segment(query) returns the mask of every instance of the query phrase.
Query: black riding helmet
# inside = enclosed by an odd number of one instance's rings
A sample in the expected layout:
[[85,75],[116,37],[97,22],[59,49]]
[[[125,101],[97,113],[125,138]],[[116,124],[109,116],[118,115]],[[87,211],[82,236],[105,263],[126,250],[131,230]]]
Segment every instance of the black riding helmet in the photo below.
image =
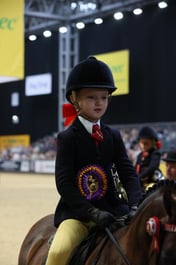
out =
[[140,138],[147,139],[155,139],[153,140],[158,141],[158,138],[157,133],[150,127],[146,126],[142,128],[139,132],[138,136],[138,140],[142,139]]
[[86,59],[86,60],[82,61],[75,66],[70,73],[67,81],[66,88],[66,97],[68,101],[70,101],[70,97],[72,90],[77,91],[83,88],[104,88],[108,89],[110,95],[113,91],[117,90],[116,89],[111,71],[107,65],[103,62],[91,56]]

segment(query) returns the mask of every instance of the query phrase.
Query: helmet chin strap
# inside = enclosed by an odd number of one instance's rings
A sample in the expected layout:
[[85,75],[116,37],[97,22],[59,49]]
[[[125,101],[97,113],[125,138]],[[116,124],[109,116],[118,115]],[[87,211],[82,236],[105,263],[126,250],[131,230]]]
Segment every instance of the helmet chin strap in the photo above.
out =
[[76,91],[72,91],[70,96],[70,100],[71,102],[74,106],[79,116],[80,108],[80,107],[77,101],[76,96]]
[[81,116],[86,119],[88,119],[88,117],[85,117],[87,116],[81,113],[81,108],[78,102],[77,103],[77,98],[76,91],[73,90],[71,93],[70,98],[71,103],[73,104],[76,110],[77,114]]

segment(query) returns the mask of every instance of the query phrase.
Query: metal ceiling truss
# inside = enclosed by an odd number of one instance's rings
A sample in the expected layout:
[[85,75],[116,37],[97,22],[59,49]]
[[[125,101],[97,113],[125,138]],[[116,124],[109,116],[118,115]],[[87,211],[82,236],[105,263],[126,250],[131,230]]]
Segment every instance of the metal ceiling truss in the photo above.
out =
[[112,14],[117,11],[131,11],[135,7],[139,7],[152,4],[158,2],[158,0],[90,0],[43,0],[25,0],[25,9],[24,13],[25,17],[25,30],[26,36],[33,33],[37,34],[46,29],[52,30],[57,29],[61,26],[73,25],[79,21],[90,22],[97,17],[101,17],[104,18]]

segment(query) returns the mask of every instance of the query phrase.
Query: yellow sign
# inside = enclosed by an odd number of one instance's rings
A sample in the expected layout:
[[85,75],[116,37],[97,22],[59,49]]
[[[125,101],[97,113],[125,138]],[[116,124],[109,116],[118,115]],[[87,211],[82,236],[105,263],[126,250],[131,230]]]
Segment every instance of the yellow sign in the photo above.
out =
[[23,79],[24,77],[24,0],[1,0],[0,9],[0,82],[6,82],[14,80]]
[[98,59],[106,63],[110,68],[112,72],[114,79],[115,85],[118,89],[112,94],[115,95],[121,95],[128,94],[129,92],[129,50],[121,50],[123,51],[118,51],[107,53],[96,55],[94,56]]
[[28,135],[8,135],[6,136],[0,136],[0,149],[3,150],[1,149],[6,149],[14,147],[29,147],[30,143],[30,136]]
[[162,172],[162,173],[166,178],[166,164],[163,160],[162,162],[161,160],[159,168]]

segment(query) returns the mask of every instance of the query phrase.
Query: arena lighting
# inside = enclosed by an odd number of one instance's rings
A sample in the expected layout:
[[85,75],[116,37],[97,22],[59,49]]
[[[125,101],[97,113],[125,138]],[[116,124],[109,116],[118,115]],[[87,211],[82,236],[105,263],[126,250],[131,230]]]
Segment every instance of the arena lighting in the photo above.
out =
[[74,2],[71,2],[70,7],[72,10],[79,9],[81,11],[86,12],[90,10],[92,11],[96,9],[97,8],[97,4],[95,3],[90,2],[86,3],[83,2],[85,1],[78,1],[78,3]]
[[43,36],[47,38],[50,37],[51,37],[52,33],[50,32],[52,31],[46,30],[43,32]]
[[27,38],[31,41],[35,41],[37,38],[37,36],[35,35],[31,35]]
[[14,124],[18,124],[19,122],[19,116],[17,115],[12,115],[12,123]]
[[113,19],[120,20],[124,17],[124,16],[122,12],[116,12],[117,13],[114,13],[113,17],[115,18]]
[[161,8],[166,8],[168,6],[166,2],[164,1],[162,1],[158,3],[158,7]]
[[77,22],[76,25],[77,29],[81,29],[85,28],[85,24],[82,22]]
[[133,14],[138,15],[142,14],[143,12],[144,11],[140,8],[136,8],[133,10]]
[[76,2],[72,2],[71,5],[71,9],[73,10],[77,8],[77,3]]
[[101,18],[96,18],[94,21],[94,23],[98,25],[98,24],[102,24],[103,23],[103,19]]
[[[86,27],[84,26],[88,23],[92,22],[92,20],[93,19],[88,18],[83,22],[80,21],[76,23],[75,20],[78,19],[79,15],[76,19],[76,15],[73,19],[71,19],[64,23],[64,26],[59,27],[58,29],[60,33],[67,33],[68,29],[66,28],[67,26],[67,22],[69,26],[71,21],[72,23],[71,25],[76,27],[78,29],[82,29]],[[79,0],[81,1],[74,1],[70,3],[70,7],[72,10],[77,9],[75,10],[79,9],[82,11],[95,10],[95,8],[98,9],[98,4],[88,2],[87,4],[84,4],[83,1]],[[112,14],[115,20],[119,20],[123,19],[124,15],[124,12],[131,12],[132,11],[134,13],[132,14],[139,15],[143,13],[143,11],[142,6],[137,5],[135,9],[134,7],[134,10],[129,9],[121,11],[116,12],[113,14]],[[157,3],[158,7],[161,8],[165,8],[168,6],[167,1],[160,1],[158,0]],[[103,14],[102,18],[95,18],[93,21],[96,24],[102,24],[104,19],[104,15]],[[49,31],[47,30],[42,34],[46,37],[50,37],[52,33]],[[28,37],[30,41],[35,41],[37,38],[37,36],[33,35],[31,35]],[[133,7],[135,6],[133,5],[132,5]],[[105,16],[106,18],[106,13]]]
[[59,32],[63,34],[63,33],[67,33],[68,30],[66,26],[61,26],[63,27],[59,27]]

